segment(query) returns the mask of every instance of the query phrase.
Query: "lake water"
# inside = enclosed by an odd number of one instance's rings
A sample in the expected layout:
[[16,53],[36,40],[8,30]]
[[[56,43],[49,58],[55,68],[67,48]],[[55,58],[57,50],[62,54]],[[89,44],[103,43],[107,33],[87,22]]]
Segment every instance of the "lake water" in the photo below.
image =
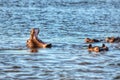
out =
[[[98,39],[103,39],[103,40],[107,37],[116,36],[114,37],[120,36],[120,1],[118,0],[0,0],[0,80],[120,80],[120,44],[116,43],[110,44],[105,42],[97,43],[92,44],[100,46],[104,43],[109,47],[109,52],[93,53],[89,53],[87,50],[88,43],[87,45],[84,41],[86,37]],[[36,53],[31,53],[29,49],[26,48],[26,40],[30,37],[30,28],[39,28],[40,30],[39,38],[45,42],[52,43],[53,47],[49,49],[41,49]]]

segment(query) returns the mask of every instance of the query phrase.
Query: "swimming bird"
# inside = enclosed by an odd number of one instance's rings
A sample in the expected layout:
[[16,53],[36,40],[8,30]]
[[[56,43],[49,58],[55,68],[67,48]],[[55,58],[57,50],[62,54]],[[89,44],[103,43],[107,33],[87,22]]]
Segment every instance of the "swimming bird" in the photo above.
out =
[[44,42],[38,38],[39,30],[38,28],[32,28],[30,32],[30,39],[27,40],[26,44],[28,48],[33,48],[31,49],[36,48],[48,48],[52,47],[52,44],[49,44]]

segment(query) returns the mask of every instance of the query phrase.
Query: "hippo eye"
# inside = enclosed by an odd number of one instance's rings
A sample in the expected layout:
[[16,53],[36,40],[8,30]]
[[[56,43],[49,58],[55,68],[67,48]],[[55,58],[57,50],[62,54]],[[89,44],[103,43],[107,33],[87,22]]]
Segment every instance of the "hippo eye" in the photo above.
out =
[[102,47],[105,47],[105,44],[102,44]]

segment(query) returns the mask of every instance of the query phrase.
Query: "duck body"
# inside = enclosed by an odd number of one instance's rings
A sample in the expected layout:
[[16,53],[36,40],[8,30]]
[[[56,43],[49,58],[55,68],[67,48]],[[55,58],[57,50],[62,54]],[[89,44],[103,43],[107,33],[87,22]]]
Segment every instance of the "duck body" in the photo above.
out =
[[50,44],[46,43],[39,39],[38,40],[39,29],[37,28],[33,28],[30,33],[30,39],[27,40],[26,45],[28,48],[48,48],[52,47],[52,44]]

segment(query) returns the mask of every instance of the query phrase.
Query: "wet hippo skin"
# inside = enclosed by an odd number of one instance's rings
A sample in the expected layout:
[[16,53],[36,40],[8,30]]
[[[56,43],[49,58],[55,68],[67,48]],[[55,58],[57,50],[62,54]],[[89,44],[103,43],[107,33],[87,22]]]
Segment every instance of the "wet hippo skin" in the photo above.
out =
[[38,28],[32,28],[30,34],[30,38],[27,40],[26,45],[27,47],[32,49],[35,48],[51,48],[52,46],[52,44],[49,44],[44,42],[38,38],[39,30]]
[[102,44],[102,47],[96,46],[92,47],[92,44],[89,44],[88,49],[88,51],[92,52],[96,52],[107,51],[109,50],[107,46],[104,45],[106,44]]

